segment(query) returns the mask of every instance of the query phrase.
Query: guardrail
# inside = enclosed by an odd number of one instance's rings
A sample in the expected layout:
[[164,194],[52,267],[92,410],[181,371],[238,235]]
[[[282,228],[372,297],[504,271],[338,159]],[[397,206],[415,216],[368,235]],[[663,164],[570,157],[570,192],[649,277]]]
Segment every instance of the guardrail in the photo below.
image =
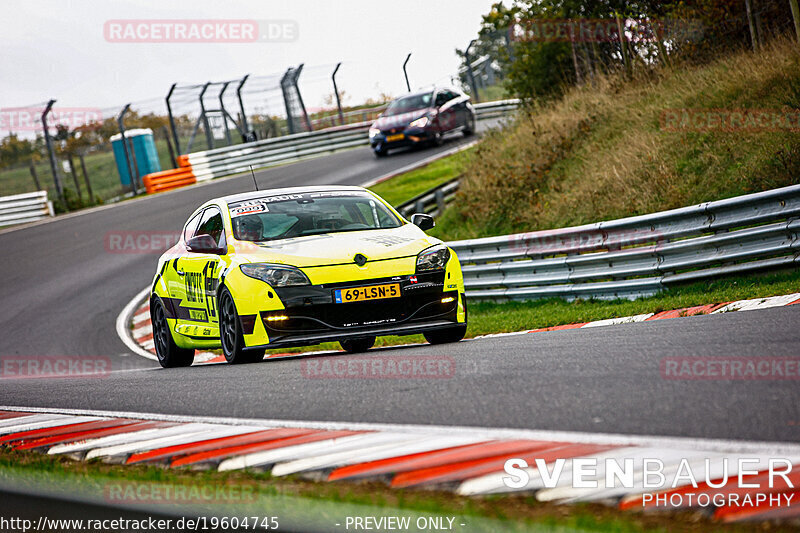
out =
[[425,213],[433,216],[437,216],[443,212],[447,204],[451,203],[459,186],[459,179],[455,178],[414,197],[396,207],[396,209],[403,217],[408,218],[415,213]]
[[[312,132],[291,135],[184,155],[178,158],[180,167],[175,172],[191,172],[197,181],[204,181],[241,172],[247,171],[251,165],[255,168],[262,168],[299,160],[345,149],[368,144],[368,131],[371,121],[353,124]],[[519,105],[518,99],[475,104],[477,117],[481,119],[497,117],[508,113]]]
[[654,294],[666,287],[681,282],[707,279],[715,276],[791,266],[800,263],[800,184],[783,188],[646,215],[568,228],[452,242],[448,243],[458,254],[464,274],[467,297],[502,301],[551,297],[595,299],[635,298]]
[[36,192],[10,196],[0,197],[0,227],[35,221],[48,217],[54,216],[54,212],[52,202],[48,200],[47,191],[40,191]]

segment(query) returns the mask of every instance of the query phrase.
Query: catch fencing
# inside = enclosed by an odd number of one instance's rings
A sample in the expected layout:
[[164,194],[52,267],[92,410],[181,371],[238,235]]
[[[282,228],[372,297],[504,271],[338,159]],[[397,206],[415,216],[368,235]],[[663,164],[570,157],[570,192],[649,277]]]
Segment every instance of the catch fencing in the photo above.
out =
[[[350,125],[262,140],[251,143],[192,153],[178,158],[179,167],[173,171],[163,172],[159,178],[172,179],[174,174],[190,172],[198,182],[247,171],[251,166],[255,169],[296,161],[323,154],[365,145],[369,142],[367,133],[371,122],[361,122]],[[518,107],[520,100],[504,100],[475,105],[477,119],[495,118],[506,115]]]
[[36,221],[48,217],[54,216],[53,204],[48,200],[47,191],[37,191],[39,192],[0,197],[0,227]]
[[501,301],[556,297],[568,299],[628,299],[655,294],[664,288],[682,282],[703,280],[726,274],[746,273],[779,267],[798,266],[800,257],[800,184],[768,191],[661,212],[575,227],[452,242],[448,243],[458,254],[464,274],[467,298]]

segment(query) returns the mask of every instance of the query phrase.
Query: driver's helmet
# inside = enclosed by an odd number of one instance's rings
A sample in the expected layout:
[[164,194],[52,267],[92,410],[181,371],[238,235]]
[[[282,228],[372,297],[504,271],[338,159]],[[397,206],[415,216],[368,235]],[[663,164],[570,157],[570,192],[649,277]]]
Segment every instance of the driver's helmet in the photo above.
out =
[[254,241],[261,240],[263,232],[263,224],[261,218],[257,215],[252,214],[250,215],[245,215],[234,219],[236,237],[241,240]]

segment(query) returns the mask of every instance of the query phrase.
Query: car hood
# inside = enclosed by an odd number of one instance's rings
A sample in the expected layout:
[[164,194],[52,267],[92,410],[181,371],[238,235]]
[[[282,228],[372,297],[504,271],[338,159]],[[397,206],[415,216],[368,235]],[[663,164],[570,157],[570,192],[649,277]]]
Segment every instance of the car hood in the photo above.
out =
[[371,127],[383,130],[407,126],[411,122],[426,115],[431,110],[428,108],[424,108],[391,116],[380,116]]
[[233,244],[238,256],[245,261],[285,264],[300,267],[324,266],[354,263],[355,254],[362,254],[370,261],[416,256],[419,252],[429,247],[440,243],[440,240],[430,237],[413,224],[406,224],[398,228],[347,232],[316,235],[256,243],[238,241]]

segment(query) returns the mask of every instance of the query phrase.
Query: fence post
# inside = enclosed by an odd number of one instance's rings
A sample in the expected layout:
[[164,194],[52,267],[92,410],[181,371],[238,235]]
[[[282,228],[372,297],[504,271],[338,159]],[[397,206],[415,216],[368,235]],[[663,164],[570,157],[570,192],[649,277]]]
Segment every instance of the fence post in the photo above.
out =
[[76,191],[79,201],[82,195],[76,170],[72,153],[68,153],[67,158],[68,164],[70,168],[70,172],[72,175],[74,183],[76,187]]
[[90,180],[87,171],[84,158],[84,154],[80,153],[78,156],[80,161],[82,171],[84,179],[86,185],[90,203],[94,203],[94,196]]
[[343,111],[342,107],[339,93],[336,81],[336,75],[341,65],[341,62],[338,62],[332,74],[332,79],[339,117],[340,125],[345,125]]
[[287,118],[287,125],[289,130],[289,134],[295,134],[295,129],[289,95],[287,86],[289,83],[289,79],[294,69],[290,66],[282,77],[280,83],[283,95]]
[[134,172],[135,178],[136,176],[137,188],[138,188],[139,173],[137,160],[133,143],[132,139],[128,139],[129,146],[131,155],[131,159],[133,166]]
[[201,109],[201,117],[205,131],[208,149],[211,150],[214,148],[214,144],[212,135],[210,129],[209,123],[205,108],[204,101],[204,95],[211,82],[207,82],[203,87],[200,93],[199,98],[200,105]]
[[472,47],[473,47],[477,40],[473,38],[470,42],[464,53],[467,71],[468,78],[471,88],[473,94],[472,95],[475,103],[479,103],[480,99],[477,86],[472,68],[470,55],[470,51]]
[[241,81],[237,87],[237,95],[240,109],[242,130],[246,133],[250,130],[249,129],[241,92],[243,87],[251,74],[248,74],[243,77]]
[[228,121],[228,114],[223,101],[225,91],[231,82],[229,81],[224,83],[222,89],[219,94],[218,98],[222,115],[227,144],[229,147],[232,143]]
[[299,78],[305,64],[300,64],[296,70],[294,71],[292,83],[294,87],[303,116],[306,123],[307,129],[309,132],[313,130],[302,96],[299,89],[298,82]]
[[35,184],[36,189],[37,191],[42,190],[35,167],[34,161],[30,161],[30,172]]
[[48,103],[45,110],[42,115],[43,132],[44,132],[45,141],[48,152],[51,169],[57,194],[60,200],[65,201],[64,194],[59,174],[57,170],[57,166],[55,154],[52,143],[52,139],[49,133],[49,130],[47,122],[47,115],[51,110],[56,100],[51,99]]
[[[178,83],[174,83],[171,87],[166,98],[166,104],[168,112],[169,122],[175,146],[176,151],[180,154],[180,147],[179,140],[172,110],[170,100],[173,93]],[[173,156],[173,162],[176,160]]]
[[164,135],[169,153],[171,161],[173,168],[177,168],[177,162],[175,154],[170,137],[169,132],[166,126],[162,126],[162,131]]
[[403,69],[405,80],[407,87],[407,91],[411,93],[411,90],[408,76],[407,71],[407,64],[409,61],[412,54],[410,52],[403,63]]
[[131,103],[125,105],[125,106],[119,115],[117,121],[120,131],[122,144],[127,166],[128,167],[132,191],[134,195],[138,195],[138,175],[134,175],[131,163],[131,155],[129,152],[127,139],[125,135],[124,117],[129,110]]

